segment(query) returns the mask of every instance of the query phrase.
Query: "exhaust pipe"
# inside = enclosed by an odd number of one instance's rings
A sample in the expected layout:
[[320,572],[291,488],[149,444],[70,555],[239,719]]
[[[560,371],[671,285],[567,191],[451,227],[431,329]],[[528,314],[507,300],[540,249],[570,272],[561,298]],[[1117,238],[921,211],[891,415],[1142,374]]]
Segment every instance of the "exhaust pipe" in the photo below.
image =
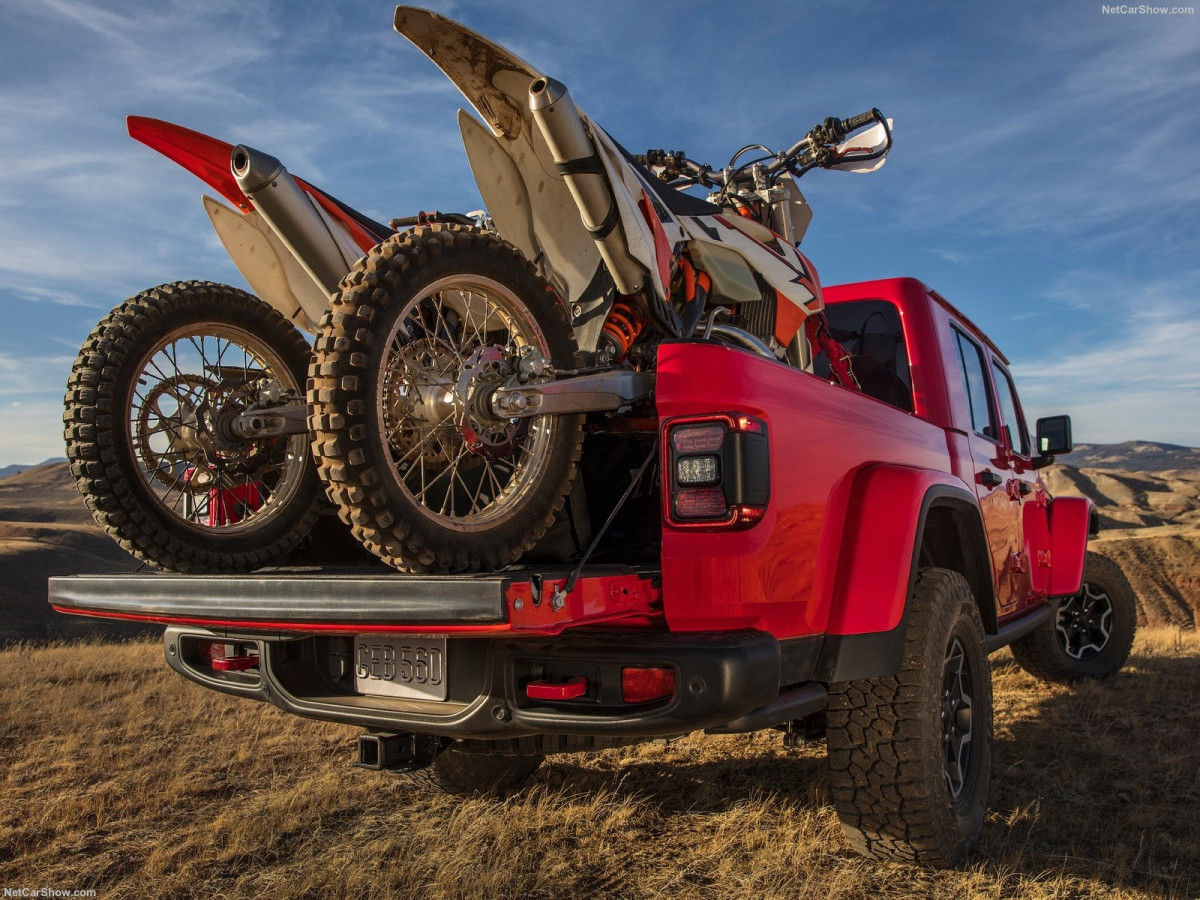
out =
[[595,145],[587,133],[578,110],[564,85],[552,78],[540,77],[531,82],[529,93],[530,110],[577,205],[585,227],[594,239],[620,294],[634,294],[640,289],[644,276],[643,268],[628,255],[619,229],[620,215]]
[[336,294],[341,280],[350,269],[327,225],[311,201],[277,158],[239,144],[231,153],[231,170],[238,184],[258,212],[301,265],[327,295]]

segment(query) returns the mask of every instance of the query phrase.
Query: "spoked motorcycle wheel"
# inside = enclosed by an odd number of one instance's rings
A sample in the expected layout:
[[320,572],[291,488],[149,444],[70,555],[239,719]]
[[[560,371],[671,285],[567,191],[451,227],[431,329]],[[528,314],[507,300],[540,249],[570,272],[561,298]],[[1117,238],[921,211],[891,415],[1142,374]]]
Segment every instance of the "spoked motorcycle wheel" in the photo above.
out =
[[446,572],[496,568],[514,561],[546,532],[563,503],[575,473],[582,440],[582,415],[500,418],[487,402],[492,390],[513,375],[522,360],[549,360],[561,368],[576,366],[576,350],[562,302],[516,250],[495,236],[468,228],[435,225],[391,237],[358,263],[322,323],[310,374],[314,451],[329,495],[362,543],[391,566],[412,572]]
[[66,396],[64,418],[68,457],[79,488],[97,521],[130,553],[160,569],[183,572],[239,572],[261,567],[285,555],[305,537],[316,519],[319,486],[305,434],[246,440],[235,435],[231,420],[252,406],[302,403],[309,350],[303,336],[269,305],[235,288],[210,283],[188,282],[159,286],[127,300],[96,326],[75,361]]

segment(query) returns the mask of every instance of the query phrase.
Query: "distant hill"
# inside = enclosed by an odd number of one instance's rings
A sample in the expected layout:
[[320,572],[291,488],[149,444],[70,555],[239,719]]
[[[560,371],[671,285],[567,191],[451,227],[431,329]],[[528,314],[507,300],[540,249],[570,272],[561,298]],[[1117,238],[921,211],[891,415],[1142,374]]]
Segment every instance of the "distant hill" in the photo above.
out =
[[1091,498],[1103,529],[1091,547],[1119,563],[1137,593],[1142,624],[1169,624],[1194,628],[1200,621],[1200,450],[1150,442],[1136,441],[1110,445],[1081,445],[1074,454],[1058,457],[1056,464],[1041,471],[1053,496],[1079,494]]
[[[0,645],[12,640],[39,640],[76,637],[98,633],[115,638],[160,631],[162,627],[60,614],[52,610],[47,603],[47,578],[54,575],[103,574],[134,571],[141,566],[97,525],[78,491],[67,462],[50,462],[0,480]],[[354,541],[348,529],[333,515],[322,517],[309,541],[297,550],[294,562],[305,565],[334,564],[383,566]]]
[[0,467],[0,480],[10,477],[41,466],[57,463],[64,463],[68,461],[64,458],[59,457],[45,460],[39,463],[30,465],[20,464],[16,464]]
[[1056,457],[1056,462],[1078,468],[1092,468],[1119,469],[1132,472],[1159,472],[1168,470],[1200,468],[1200,449],[1149,441],[1128,441],[1116,444],[1077,444],[1073,453]]
[[0,604],[0,645],[6,641],[74,637],[98,633],[112,638],[148,633],[145,627],[129,623],[89,619],[55,613],[47,604],[46,579],[53,575],[133,571],[139,563],[123,551],[94,521],[78,491],[65,459],[29,468],[0,480]]
[[53,523],[97,527],[77,488],[66,461],[50,462],[15,473],[0,481],[0,522]]

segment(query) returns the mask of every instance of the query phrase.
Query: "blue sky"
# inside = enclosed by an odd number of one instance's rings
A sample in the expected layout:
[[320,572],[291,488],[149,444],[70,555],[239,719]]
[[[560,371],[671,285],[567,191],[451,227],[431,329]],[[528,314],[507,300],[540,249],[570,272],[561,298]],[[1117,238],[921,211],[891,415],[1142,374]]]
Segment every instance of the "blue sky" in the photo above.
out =
[[[1078,442],[1113,442],[1134,438],[1200,445],[1200,14],[1105,14],[1100,1],[900,4],[892,2],[517,2],[467,0],[433,4],[568,84],[577,101],[627,147],[678,147],[717,166],[745,142],[786,147],[825,115],[847,116],[876,105],[896,120],[896,145],[886,167],[871,176],[814,172],[803,181],[816,216],[803,246],[827,284],[909,274],[937,288],[990,333],[1012,360],[1028,416],[1071,413]],[[181,0],[22,0],[0,5],[0,312],[0,466],[61,455],[61,398],[71,363],[89,328],[123,298],[161,282],[195,278],[243,283],[221,248],[198,200],[207,188],[183,170],[127,137],[126,114],[158,117],[278,155],[291,170],[380,220],[425,209],[468,210],[479,205],[454,122],[462,98],[434,66],[391,29],[392,5],[372,2]]]

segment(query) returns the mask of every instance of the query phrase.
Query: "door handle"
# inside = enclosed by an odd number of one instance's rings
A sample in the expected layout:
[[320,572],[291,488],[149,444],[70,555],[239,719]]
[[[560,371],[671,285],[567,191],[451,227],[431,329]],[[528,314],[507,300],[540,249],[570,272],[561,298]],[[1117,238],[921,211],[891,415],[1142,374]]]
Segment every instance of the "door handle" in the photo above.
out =
[[1018,479],[1012,479],[1007,482],[1006,489],[1011,500],[1019,502],[1033,491],[1032,487],[1028,482]]
[[1003,482],[1003,478],[998,474],[990,470],[985,470],[978,475],[978,481],[990,490],[1000,486]]

